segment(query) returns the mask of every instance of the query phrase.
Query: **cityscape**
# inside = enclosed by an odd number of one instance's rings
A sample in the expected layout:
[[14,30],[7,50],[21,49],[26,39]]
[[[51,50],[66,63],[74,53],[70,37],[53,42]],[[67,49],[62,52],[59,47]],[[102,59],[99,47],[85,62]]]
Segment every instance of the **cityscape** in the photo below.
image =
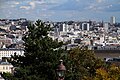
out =
[[[114,0],[109,1],[107,0],[95,0],[91,1],[87,0],[60,0],[62,1],[56,0],[49,0],[51,1],[45,0],[27,0],[23,1],[11,0],[0,0],[0,58],[0,80],[34,80],[32,79],[39,80],[109,80],[107,79],[114,80],[120,80],[119,72],[115,72],[111,73],[112,68],[115,68],[114,71],[120,71],[120,18],[119,14],[120,8],[119,9],[120,4],[119,0],[114,1]],[[59,60],[60,61],[60,66],[59,64],[56,70],[55,68]],[[57,43],[62,44],[59,48]],[[82,75],[82,68],[84,73]],[[97,75],[102,75],[102,79],[100,76]],[[116,77],[115,74],[119,74]],[[48,27],[51,29],[49,31]],[[93,52],[95,54],[90,54]],[[107,72],[107,68],[109,69]],[[79,56],[82,55],[82,57]],[[98,71],[101,70],[101,72]],[[58,41],[56,42],[53,41]]]

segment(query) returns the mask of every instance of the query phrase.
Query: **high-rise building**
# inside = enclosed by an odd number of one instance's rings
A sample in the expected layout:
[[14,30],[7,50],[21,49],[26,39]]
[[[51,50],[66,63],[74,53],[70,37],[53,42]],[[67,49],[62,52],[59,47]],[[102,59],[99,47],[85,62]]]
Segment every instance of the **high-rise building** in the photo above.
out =
[[112,16],[110,20],[110,24],[115,24],[116,20],[114,16]]
[[105,32],[108,32],[109,24],[106,22],[103,24]]
[[90,25],[89,27],[89,23],[82,23],[82,30],[85,30],[89,31]]

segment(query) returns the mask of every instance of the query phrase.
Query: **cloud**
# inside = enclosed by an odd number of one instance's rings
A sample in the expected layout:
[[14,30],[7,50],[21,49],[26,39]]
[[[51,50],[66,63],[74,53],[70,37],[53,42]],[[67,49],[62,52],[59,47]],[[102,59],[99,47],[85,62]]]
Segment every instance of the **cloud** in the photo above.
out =
[[76,0],[78,2],[81,0]]
[[20,4],[20,2],[14,1],[13,0],[10,4],[10,7],[14,8],[15,7]]
[[31,9],[35,9],[36,5],[36,2],[34,1],[27,1],[26,4],[25,4],[22,6],[20,6],[20,9],[30,10]]
[[115,12],[113,11],[118,12],[120,11],[120,9],[119,5],[120,7],[119,0],[114,1],[116,0],[96,0],[96,2],[91,3],[87,8],[86,6],[86,10],[96,11],[103,12]]
[[112,4],[105,7],[110,8],[113,6]]
[[[29,1],[26,3],[30,6],[27,6],[27,9],[34,9],[37,7],[35,6],[41,5],[47,3],[43,0],[32,0],[34,1]],[[28,7],[29,7],[30,8],[28,8]]]
[[98,7],[94,6],[90,6],[86,8],[86,10],[97,11],[102,11],[103,7]]
[[47,11],[47,9],[45,8],[40,9],[43,11]]
[[[37,19],[39,18],[43,19],[47,18],[51,20],[62,20],[66,19],[71,20],[77,19],[81,20],[83,18],[88,19],[92,19],[96,18],[100,19],[104,18],[103,19],[107,18],[106,19],[110,16],[114,16],[113,15],[119,18],[120,21],[119,15],[120,11],[120,0],[0,0],[0,17],[3,18],[7,17],[14,18],[25,17],[29,19]],[[54,11],[53,13],[50,11]],[[15,14],[17,15],[14,15]]]
[[20,9],[24,9],[29,10],[30,8],[30,6],[20,6]]
[[32,2],[29,2],[29,4],[33,10],[36,6],[36,3],[34,1],[30,1]]
[[21,3],[19,2],[15,2],[12,4],[16,4],[17,5]]
[[113,12],[120,12],[120,4],[112,4],[108,5],[105,9],[106,11]]
[[14,5],[9,6],[12,7],[12,8],[17,6]]
[[6,1],[5,3],[4,1],[4,5],[3,3],[0,8],[2,7],[3,8],[8,8],[9,7],[14,8],[20,4],[20,2],[16,1]]
[[43,1],[33,1],[37,4],[45,4],[47,2]]
[[60,5],[56,6],[50,9],[53,10],[68,10],[66,11],[71,10],[76,10],[81,11],[85,9],[85,7],[89,4],[86,3],[82,4],[84,3],[80,3],[82,2],[78,0],[70,0]]
[[16,1],[12,1],[8,3],[11,4],[11,7],[15,7],[15,6],[20,4],[21,3]]
[[104,1],[105,0],[95,0],[99,3],[100,3]]

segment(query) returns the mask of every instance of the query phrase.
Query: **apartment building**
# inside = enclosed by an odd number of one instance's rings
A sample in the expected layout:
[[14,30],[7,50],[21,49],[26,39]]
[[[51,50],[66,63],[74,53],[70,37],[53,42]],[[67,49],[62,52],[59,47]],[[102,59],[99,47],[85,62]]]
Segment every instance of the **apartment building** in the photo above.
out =
[[24,50],[22,49],[9,49],[3,48],[5,49],[0,49],[0,59],[2,59],[4,57],[10,58],[11,56],[12,55],[16,55],[14,54],[19,55],[23,56],[24,54]]
[[4,61],[6,62],[1,61],[0,64],[0,73],[5,73],[3,72],[8,73],[6,72],[11,73],[12,73],[13,65],[8,62]]

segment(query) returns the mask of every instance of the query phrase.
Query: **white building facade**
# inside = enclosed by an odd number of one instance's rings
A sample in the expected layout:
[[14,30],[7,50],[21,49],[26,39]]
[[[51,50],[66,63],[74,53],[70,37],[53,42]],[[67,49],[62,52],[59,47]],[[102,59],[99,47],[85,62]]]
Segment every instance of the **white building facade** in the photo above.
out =
[[1,62],[0,65],[0,73],[5,73],[3,72],[8,73],[12,73],[13,71],[13,65],[7,62]]
[[23,56],[24,54],[24,50],[22,49],[0,49],[0,59],[2,59],[4,57],[10,58],[12,54],[14,57],[15,53],[16,55],[20,55]]

